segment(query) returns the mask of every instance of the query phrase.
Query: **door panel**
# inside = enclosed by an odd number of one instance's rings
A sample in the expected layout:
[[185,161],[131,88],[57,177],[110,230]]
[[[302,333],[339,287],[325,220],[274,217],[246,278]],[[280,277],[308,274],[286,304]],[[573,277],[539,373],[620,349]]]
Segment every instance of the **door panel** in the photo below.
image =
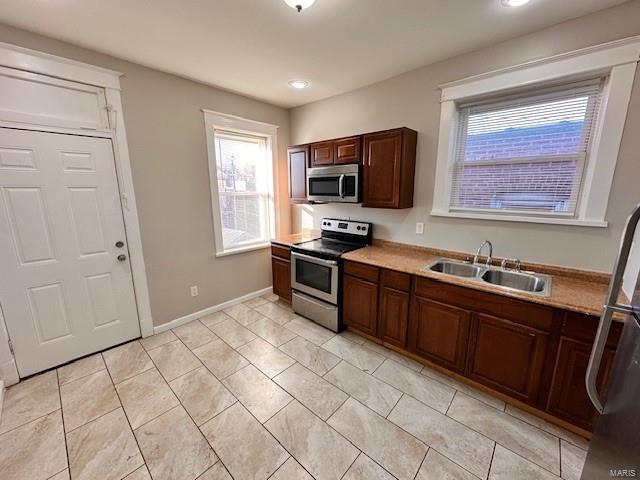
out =
[[310,145],[311,159],[311,166],[325,166],[334,164],[334,144],[331,140],[326,142],[321,142],[315,143]]
[[292,302],[291,279],[291,261],[273,256],[272,257],[272,268],[273,290],[275,294],[289,302]]
[[402,136],[401,131],[389,133],[368,135],[364,137],[364,155],[363,162],[364,166],[363,173],[364,178],[363,207],[369,207],[388,208],[396,206],[399,202],[400,170],[402,146],[401,140]]
[[399,347],[406,347],[409,301],[409,293],[382,286],[380,293],[379,310],[380,308],[380,319],[378,331],[379,336],[385,341]]
[[[0,128],[0,272],[0,301],[10,337],[14,347],[19,374],[23,377],[137,337],[140,333],[122,215],[111,140],[107,139]],[[119,241],[125,242],[125,247],[119,249],[114,245]],[[125,262],[117,261],[117,255],[125,255]]]
[[289,198],[291,203],[307,203],[307,187],[306,172],[308,163],[309,149],[308,145],[307,146],[291,147],[288,150]]
[[344,296],[343,301],[343,320],[346,325],[357,329],[365,333],[372,335],[376,335],[377,324],[378,285],[349,275],[343,275],[343,282]]
[[542,331],[500,318],[478,314],[474,321],[468,368],[468,376],[472,379],[529,403],[537,403],[544,361],[550,334]]
[[460,373],[464,372],[470,325],[470,311],[432,301],[421,297],[415,296],[413,300],[412,311],[410,319],[410,347],[417,353],[434,362]]

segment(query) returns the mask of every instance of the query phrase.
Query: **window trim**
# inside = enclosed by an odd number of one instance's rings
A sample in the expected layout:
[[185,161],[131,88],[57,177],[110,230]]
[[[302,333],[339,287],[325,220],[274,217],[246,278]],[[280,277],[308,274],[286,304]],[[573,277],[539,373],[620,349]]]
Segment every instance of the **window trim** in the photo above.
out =
[[[640,35],[543,59],[441,85],[441,112],[432,216],[597,227],[607,227],[606,214],[614,173],[630,100],[637,64],[640,58]],[[450,211],[451,186],[450,168],[454,158],[458,115],[457,104],[524,89],[541,88],[561,82],[571,82],[597,76],[608,76],[603,89],[601,107],[596,125],[588,163],[583,174],[582,193],[574,217],[568,218],[543,217],[539,214],[530,216],[495,213]]]
[[[277,169],[277,136],[278,126],[233,115],[202,109],[204,116],[208,157],[209,176],[212,212],[214,236],[214,257],[221,257],[263,249],[270,247],[270,240],[274,237],[277,211],[275,203],[276,193],[275,181]],[[270,173],[270,184],[272,188],[268,206],[269,210],[269,237],[268,241],[252,244],[242,245],[235,248],[224,248],[217,176],[217,161],[215,143],[215,130],[222,130],[232,133],[264,137],[268,154],[271,158]]]

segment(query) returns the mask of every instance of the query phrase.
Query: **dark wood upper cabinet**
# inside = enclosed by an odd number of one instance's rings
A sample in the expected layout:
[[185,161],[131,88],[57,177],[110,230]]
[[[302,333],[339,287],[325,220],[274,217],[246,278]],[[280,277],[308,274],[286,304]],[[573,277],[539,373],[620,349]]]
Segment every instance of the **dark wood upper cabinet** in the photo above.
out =
[[376,283],[349,275],[343,275],[343,321],[346,326],[354,328],[367,334],[375,336],[377,331],[378,301],[378,285]]
[[309,145],[303,145],[301,146],[289,147],[287,152],[288,156],[288,184],[289,198],[291,203],[307,203],[307,190],[306,171],[309,160]]
[[530,404],[537,404],[541,385],[543,369],[550,333],[502,318],[481,314],[473,314],[472,331],[468,354],[467,375],[471,379]]
[[326,141],[322,142],[313,143],[310,145],[311,165],[312,167],[329,166],[334,164],[334,141]]
[[409,348],[416,353],[432,361],[458,373],[463,373],[465,369],[465,363],[469,336],[471,312],[463,309],[433,301],[417,296],[413,296],[412,305],[409,323]]
[[362,139],[360,136],[351,137],[337,140],[334,143],[334,164],[352,164],[359,163],[361,159],[361,143]]
[[414,180],[417,138],[417,132],[407,128],[393,130],[364,135],[363,140],[363,207],[378,208],[393,208],[398,209],[413,207]]

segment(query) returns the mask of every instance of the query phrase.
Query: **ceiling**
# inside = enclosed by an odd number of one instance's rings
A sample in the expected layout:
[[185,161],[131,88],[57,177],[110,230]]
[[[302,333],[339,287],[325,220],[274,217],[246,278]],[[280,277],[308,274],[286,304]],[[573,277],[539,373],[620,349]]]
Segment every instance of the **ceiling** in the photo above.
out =
[[[299,13],[278,0],[0,0],[0,21],[12,25],[138,63],[287,107],[300,105],[361,87],[421,66],[624,2],[626,0],[534,0],[526,6],[518,8],[503,8],[498,0],[319,0],[309,9]],[[304,79],[310,82],[310,88],[300,91],[292,90],[286,83],[292,79]]]

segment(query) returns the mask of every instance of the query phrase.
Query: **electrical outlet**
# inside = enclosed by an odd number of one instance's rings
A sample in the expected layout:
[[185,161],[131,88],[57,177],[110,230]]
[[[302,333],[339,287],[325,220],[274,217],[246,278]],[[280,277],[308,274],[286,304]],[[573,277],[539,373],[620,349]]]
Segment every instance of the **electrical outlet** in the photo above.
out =
[[190,293],[192,297],[194,297],[198,296],[199,292],[198,291],[198,286],[191,286],[190,289]]
[[420,222],[416,223],[416,234],[422,235],[423,233],[424,235],[424,223]]

